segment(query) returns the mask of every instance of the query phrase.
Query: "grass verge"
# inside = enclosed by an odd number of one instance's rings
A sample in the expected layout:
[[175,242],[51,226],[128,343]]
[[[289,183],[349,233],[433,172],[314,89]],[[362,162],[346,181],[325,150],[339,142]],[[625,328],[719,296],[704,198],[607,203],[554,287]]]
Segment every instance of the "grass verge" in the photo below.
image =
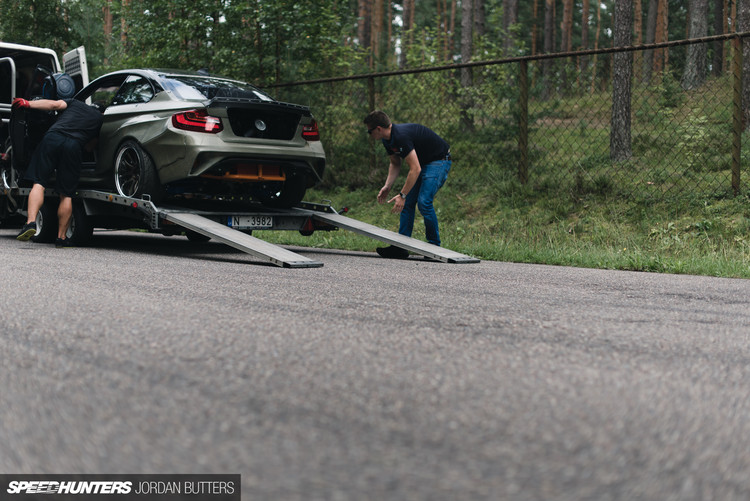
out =
[[[466,194],[450,189],[449,182],[436,199],[435,205],[440,220],[443,245],[456,251],[489,260],[609,269],[745,278],[750,278],[750,212],[747,193],[737,197],[678,200],[653,202],[648,200],[623,200],[605,196],[587,195],[581,198],[568,195],[551,199],[547,193],[543,198],[527,193],[494,197],[482,193]],[[330,191],[311,190],[306,198],[310,201],[330,200],[337,209],[348,207],[350,217],[395,231],[398,227],[398,217],[390,213],[389,208],[375,201],[376,190],[341,190]],[[259,238],[280,244],[373,252],[380,242],[342,230],[331,232],[318,232],[308,237],[292,232],[254,232]],[[414,237],[424,239],[423,225],[417,220]]]

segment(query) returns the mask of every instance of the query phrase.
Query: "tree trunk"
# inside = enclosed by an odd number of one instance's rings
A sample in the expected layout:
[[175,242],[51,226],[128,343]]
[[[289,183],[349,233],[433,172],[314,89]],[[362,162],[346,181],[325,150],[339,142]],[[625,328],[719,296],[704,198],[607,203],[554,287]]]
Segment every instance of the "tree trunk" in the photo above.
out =
[[485,19],[484,0],[472,0],[473,22],[473,29],[475,37],[480,38],[485,35]]
[[[668,41],[668,0],[658,0],[657,14],[654,43],[660,43]],[[668,54],[668,49],[659,49],[655,51],[654,56],[653,71],[658,74],[667,69],[669,52]]]
[[531,56],[536,55],[538,50],[537,42],[538,36],[538,4],[539,0],[533,0],[533,23],[531,33],[532,31],[531,48]]
[[275,36],[275,48],[274,55],[275,53],[274,64],[274,83],[280,83],[281,79],[281,64],[282,42],[283,38],[280,32],[280,21],[278,20],[276,21],[277,26]]
[[[473,50],[473,21],[472,17],[473,9],[472,0],[462,0],[462,7],[461,36],[461,61],[467,63],[471,61]],[[472,116],[469,111],[473,106],[472,96],[470,92],[466,92],[460,96],[461,120],[465,128],[470,131],[474,130],[474,125]],[[461,68],[460,73],[460,79],[461,85],[464,91],[471,88],[473,84],[473,74],[471,68]]]
[[403,0],[403,28],[401,48],[399,59],[399,67],[404,69],[407,65],[407,55],[408,51],[411,47],[413,40],[414,16],[414,8],[415,0]]
[[[462,7],[461,34],[461,63],[467,63],[471,61],[473,49],[472,18],[472,0],[462,0]],[[472,84],[472,73],[470,68],[461,68],[461,83],[462,87],[470,87]]]
[[255,43],[257,56],[258,74],[259,81],[265,81],[266,75],[264,64],[265,46],[262,34],[262,28],[260,18],[260,0],[255,0],[254,7],[254,21]]
[[[658,0],[649,0],[646,25],[645,38],[645,44],[653,44],[655,40],[658,8]],[[643,60],[643,68],[642,81],[647,84],[650,82],[654,66],[654,50],[644,51]]]
[[503,46],[505,55],[509,56],[512,54],[515,43],[515,37],[511,30],[512,26],[518,22],[518,0],[503,0]]
[[563,52],[572,52],[572,36],[573,14],[573,0],[563,0],[563,17],[561,25],[561,41],[560,50]]
[[[723,73],[724,65],[724,41],[714,41],[713,46],[712,71],[713,76],[719,76]],[[724,5],[726,0],[714,0],[714,31],[713,35],[720,35],[724,33],[725,15],[725,9]]]
[[[743,123],[743,130],[747,130],[750,120],[750,39],[744,38],[742,41],[743,62],[742,75],[742,101]],[[737,0],[736,6],[737,32],[743,32],[750,31],[750,0]]]
[[[554,48],[554,0],[545,0],[544,42],[543,40],[544,53],[549,54],[553,52]],[[543,72],[543,98],[546,99],[550,98],[552,93],[552,76],[553,68],[552,59],[544,59],[542,64]]]
[[103,62],[105,66],[109,64],[109,61],[107,56],[110,52],[111,43],[112,41],[113,23],[112,4],[112,0],[106,0],[103,7],[103,21],[104,49],[104,57]]
[[[619,161],[626,160],[632,157],[631,140],[631,95],[632,73],[632,52],[616,52],[613,57],[613,79],[612,112],[610,139],[610,156],[612,160]],[[632,45],[633,10],[632,0],[618,0],[615,5],[614,32],[614,44],[617,47]]]
[[371,8],[371,0],[358,0],[358,25],[357,36],[361,47],[365,49],[371,48],[371,21],[372,17]]
[[[595,36],[594,45],[594,50],[599,50],[599,42],[601,31],[601,2],[597,1],[597,19]],[[598,58],[596,54],[594,54],[592,64],[593,69],[591,83],[591,91],[593,94],[595,87],[597,72],[597,62]]]
[[[563,15],[561,25],[561,37],[560,52],[572,52],[573,22],[573,0],[563,0]],[[573,63],[572,58],[560,60],[562,69],[561,74],[561,88],[565,94],[570,94],[570,86],[568,82],[568,76],[570,72],[569,66]]]
[[[707,73],[707,46],[704,42],[700,44],[692,44],[687,46],[687,52],[686,61],[681,81],[681,85],[684,90],[689,90],[698,88],[704,83]],[[689,19],[689,38],[699,38],[707,36],[708,32],[708,0],[690,0]]]
[[[634,43],[639,46],[643,43],[642,0],[633,0],[634,6],[634,15],[633,30],[635,38]],[[642,68],[642,59],[643,55],[641,51],[637,51],[633,53],[633,68],[635,81],[639,81]]]
[[383,21],[384,11],[383,13],[384,4],[383,0],[374,0],[374,4],[372,8],[371,16],[371,26],[370,41],[372,50],[372,54],[370,64],[372,69],[379,60],[380,52],[380,44],[382,36],[383,26]]
[[437,52],[438,59],[445,60],[447,53],[447,7],[446,0],[437,0],[437,14],[438,24],[436,28],[437,30],[437,39],[438,43]]
[[121,28],[121,41],[123,48],[127,50],[128,44],[128,33],[129,27],[127,23],[128,13],[129,15],[130,0],[122,0]]
[[451,4],[450,23],[448,29],[449,43],[450,51],[447,56],[451,61],[455,52],[455,26],[456,16],[457,2],[456,0],[452,0]]
[[[581,49],[586,51],[589,47],[589,24],[590,4],[590,0],[583,0],[581,22]],[[579,64],[580,66],[581,72],[585,74],[588,64],[588,56],[581,56]]]

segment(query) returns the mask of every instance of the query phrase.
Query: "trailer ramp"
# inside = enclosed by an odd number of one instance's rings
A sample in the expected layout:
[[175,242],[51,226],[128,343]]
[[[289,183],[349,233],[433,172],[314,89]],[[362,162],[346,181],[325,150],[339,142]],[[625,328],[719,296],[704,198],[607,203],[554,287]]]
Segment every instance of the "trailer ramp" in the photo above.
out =
[[326,223],[402,248],[414,253],[422,255],[428,258],[448,263],[478,263],[480,260],[454,251],[409,237],[335,213],[321,212],[312,212],[312,217]]
[[300,255],[278,246],[233,229],[214,221],[193,213],[168,210],[161,210],[160,214],[168,221],[211,238],[261,259],[281,267],[296,268],[305,268],[322,267],[323,263]]
[[[238,213],[222,211],[216,212],[179,207],[157,208],[147,194],[142,198],[127,197],[111,193],[94,190],[79,190],[76,195],[83,200],[87,216],[109,216],[110,212],[92,202],[101,203],[105,206],[127,206],[131,217],[152,230],[159,230],[163,220],[208,237],[278,266],[292,268],[305,268],[322,267],[323,263],[295,253],[237,230],[221,222],[234,215],[265,215],[286,221],[273,229],[313,231],[317,228],[307,228],[307,224],[312,220],[335,229],[345,229],[407,250],[434,260],[449,263],[477,263],[481,260],[441,247],[437,246],[338,214],[330,205],[302,202],[296,207],[285,209],[271,209],[258,206],[255,211]],[[7,196],[11,191],[20,195],[29,195],[30,189],[5,189]],[[46,195],[56,195],[55,191],[45,190]]]

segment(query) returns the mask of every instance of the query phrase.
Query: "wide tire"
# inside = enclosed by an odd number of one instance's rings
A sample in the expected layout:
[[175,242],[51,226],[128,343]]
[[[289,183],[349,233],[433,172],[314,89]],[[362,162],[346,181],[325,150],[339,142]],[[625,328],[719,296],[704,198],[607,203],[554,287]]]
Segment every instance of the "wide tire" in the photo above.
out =
[[58,231],[58,221],[57,212],[58,204],[47,201],[42,205],[36,217],[37,233],[32,238],[33,242],[44,243],[51,243],[56,240]]
[[163,199],[163,191],[153,161],[137,142],[130,140],[123,143],[118,150],[115,159],[114,179],[116,191],[121,195],[127,197],[141,198],[145,195],[149,195],[152,201],[157,202]]
[[93,234],[93,226],[82,205],[74,201],[70,225],[66,233],[66,238],[70,239],[73,244],[77,246],[86,246],[90,241]]

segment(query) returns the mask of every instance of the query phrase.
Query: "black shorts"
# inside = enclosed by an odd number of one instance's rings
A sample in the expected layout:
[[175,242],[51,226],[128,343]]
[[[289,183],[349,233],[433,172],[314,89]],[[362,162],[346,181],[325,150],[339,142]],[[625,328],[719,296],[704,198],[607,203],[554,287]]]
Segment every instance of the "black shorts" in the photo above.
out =
[[82,165],[82,148],[80,143],[76,140],[57,132],[52,132],[46,134],[34,152],[31,161],[24,178],[45,187],[49,187],[51,177],[55,173],[55,188],[62,195],[70,197],[74,195],[79,181]]

